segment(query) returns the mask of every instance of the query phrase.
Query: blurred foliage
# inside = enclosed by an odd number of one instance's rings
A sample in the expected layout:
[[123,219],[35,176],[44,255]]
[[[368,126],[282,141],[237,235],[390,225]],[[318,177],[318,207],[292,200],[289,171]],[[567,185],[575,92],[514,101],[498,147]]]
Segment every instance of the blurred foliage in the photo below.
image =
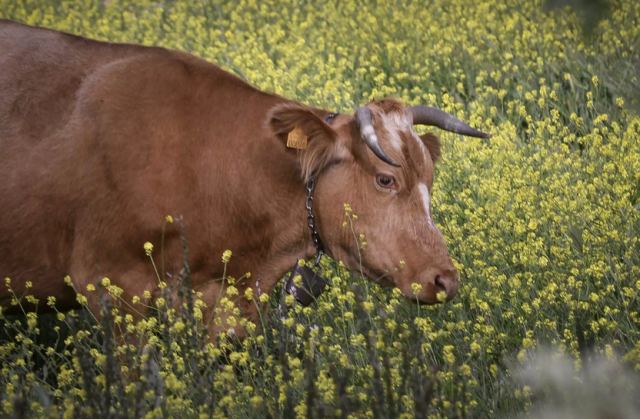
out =
[[611,5],[609,0],[546,0],[545,7],[550,10],[566,6],[572,7],[583,20],[583,30],[589,35],[593,35],[594,32],[599,21],[608,17],[610,12]]

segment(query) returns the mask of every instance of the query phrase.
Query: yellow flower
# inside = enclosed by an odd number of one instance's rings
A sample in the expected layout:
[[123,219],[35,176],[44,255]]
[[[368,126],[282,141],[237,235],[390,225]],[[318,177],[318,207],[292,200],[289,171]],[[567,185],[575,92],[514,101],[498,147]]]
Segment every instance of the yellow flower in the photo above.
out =
[[88,285],[87,283],[86,290],[90,292],[96,291],[94,290],[96,289],[94,285],[95,284],[90,283]]
[[464,364],[460,366],[460,371],[464,377],[471,377],[472,375],[472,371],[471,367],[467,364]]
[[107,277],[103,277],[101,280],[101,285],[104,287],[109,287],[111,284],[110,279]]
[[148,242],[145,242],[143,246],[145,253],[147,256],[151,256],[154,247],[152,243],[147,241]]
[[247,289],[246,287],[244,294],[245,298],[249,301],[252,301],[253,299],[253,289],[249,287]]
[[517,355],[517,359],[520,363],[524,363],[524,362],[526,359],[527,353],[525,349],[521,349],[518,353]]
[[109,294],[116,297],[120,297],[122,294],[123,293],[123,289],[115,285],[112,285],[106,288]]
[[221,258],[223,263],[225,263],[225,264],[229,262],[232,256],[232,251],[228,249],[223,252],[222,258]]
[[179,333],[183,331],[185,327],[185,324],[180,319],[173,324],[172,328],[174,332]]
[[421,284],[417,283],[412,283],[411,285],[411,289],[414,296],[415,296],[419,295],[423,288],[423,287]]
[[31,312],[27,313],[27,320],[28,328],[31,330],[35,329],[35,328],[37,325],[37,314],[34,312]]
[[293,306],[295,303],[295,299],[293,295],[289,294],[287,294],[284,299],[285,299],[285,304],[289,306]]
[[174,221],[174,217],[173,219],[172,215],[166,215],[165,217],[165,221],[170,224],[172,224]]
[[452,345],[445,345],[443,348],[443,356],[445,360],[448,364],[454,364],[456,359],[455,355],[454,354],[454,346]]

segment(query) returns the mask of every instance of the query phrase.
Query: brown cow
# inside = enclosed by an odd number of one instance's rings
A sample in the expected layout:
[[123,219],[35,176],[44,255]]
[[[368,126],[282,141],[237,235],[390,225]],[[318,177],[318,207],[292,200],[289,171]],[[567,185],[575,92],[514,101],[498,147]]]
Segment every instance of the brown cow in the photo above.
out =
[[[394,100],[373,101],[353,114],[334,114],[261,91],[212,64],[185,53],[158,48],[100,42],[7,21],[0,21],[0,256],[0,276],[12,277],[14,289],[31,280],[35,297],[55,296],[61,308],[74,306],[75,296],[62,280],[68,274],[80,291],[105,276],[124,289],[124,299],[156,289],[157,280],[141,245],[148,240],[159,244],[162,220],[169,213],[183,218],[189,243],[193,286],[211,306],[216,304],[223,267],[220,256],[226,248],[234,252],[226,273],[238,277],[248,270],[253,276],[239,288],[252,287],[255,294],[268,293],[298,259],[316,253],[307,225],[305,181],[318,176],[313,209],[327,253],[384,284],[397,286],[406,297],[416,300],[410,284],[421,283],[419,302],[434,303],[439,290],[452,299],[458,288],[458,279],[442,236],[432,221],[430,199],[435,163],[439,155],[439,143],[434,135],[417,136],[412,124],[429,124],[467,135],[486,136],[450,116],[429,107],[406,107]],[[182,252],[180,234],[174,223],[166,233],[164,248],[170,273],[180,270]],[[368,246],[360,255],[354,234],[343,226],[343,204],[349,202],[358,216],[357,229],[365,235]],[[292,132],[307,146],[299,150],[286,146]],[[9,297],[4,287],[0,287],[0,304],[6,305]],[[250,318],[256,314],[247,303],[242,308]],[[95,309],[96,298],[88,302]]]

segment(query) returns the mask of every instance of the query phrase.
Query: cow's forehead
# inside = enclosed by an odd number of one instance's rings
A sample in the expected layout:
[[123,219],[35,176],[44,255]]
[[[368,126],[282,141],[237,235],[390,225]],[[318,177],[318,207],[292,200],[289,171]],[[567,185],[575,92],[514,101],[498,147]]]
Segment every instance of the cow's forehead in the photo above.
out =
[[386,138],[389,145],[398,151],[401,151],[403,142],[406,135],[402,135],[402,133],[411,133],[412,129],[411,123],[404,112],[389,112],[391,113],[380,112],[379,115],[381,124],[384,128],[386,132]]
[[383,148],[388,151],[392,158],[403,163],[401,166],[405,167],[407,174],[421,178],[429,175],[425,171],[429,167],[427,155],[428,155],[428,149],[413,129],[412,118],[402,109],[393,108],[385,112],[385,109],[378,109],[375,113],[375,118],[377,123],[374,124]]
[[[366,105],[371,111],[374,130],[382,148],[393,160],[400,164],[406,177],[429,182],[432,178],[432,172],[433,166],[428,149],[413,128],[412,119],[401,102],[391,99],[385,99],[378,101],[373,101]],[[352,130],[354,117],[348,114],[339,114],[331,120],[331,124],[345,136],[355,135],[354,142],[361,143],[360,135]]]

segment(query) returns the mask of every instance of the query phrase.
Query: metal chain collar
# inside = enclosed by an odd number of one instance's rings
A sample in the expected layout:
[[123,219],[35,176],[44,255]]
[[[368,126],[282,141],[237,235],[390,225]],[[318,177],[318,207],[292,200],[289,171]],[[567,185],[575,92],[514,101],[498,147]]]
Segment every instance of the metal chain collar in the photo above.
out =
[[316,249],[316,255],[315,266],[319,264],[322,254],[325,253],[325,249],[318,232],[313,211],[313,195],[316,184],[316,178],[313,174],[306,183],[307,197],[306,201],[307,219],[307,224],[311,234],[311,238]]
[[[296,262],[282,291],[294,296],[297,302],[304,306],[308,306],[318,298],[328,283],[326,279],[308,266],[301,265]],[[320,261],[325,249],[316,226],[316,222],[313,210],[313,196],[316,185],[316,174],[312,174],[306,182],[306,188],[307,194],[305,207],[307,211],[307,225],[310,231],[311,238],[316,250],[316,256],[314,264],[315,269],[319,266]],[[325,118],[325,122],[329,123],[337,114],[331,113]],[[282,309],[283,296],[281,300],[279,307]],[[296,284],[296,278],[299,278],[300,282]]]
[[[308,226],[310,230],[312,240],[316,249],[316,257],[314,266],[318,266],[321,259],[322,254],[326,253],[324,245],[317,230],[313,209],[313,195],[316,184],[316,174],[314,173],[309,178],[306,184],[307,195],[306,204]],[[325,123],[330,124],[337,115],[339,114],[335,112],[330,112],[325,116],[324,121]]]

